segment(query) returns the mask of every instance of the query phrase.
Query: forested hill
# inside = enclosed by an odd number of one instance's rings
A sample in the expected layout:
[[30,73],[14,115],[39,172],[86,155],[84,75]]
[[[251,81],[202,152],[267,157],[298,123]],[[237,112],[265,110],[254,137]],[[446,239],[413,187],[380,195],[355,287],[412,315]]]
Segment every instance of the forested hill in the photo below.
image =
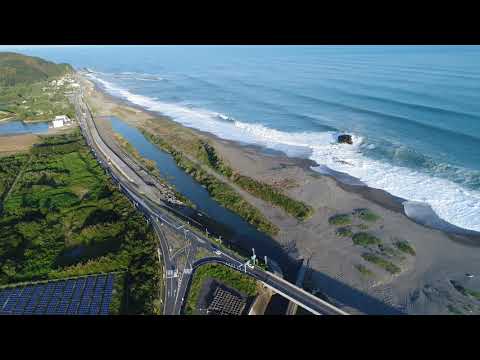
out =
[[58,64],[36,57],[32,57],[20,54],[9,52],[0,52],[0,86],[13,86],[22,83],[30,83],[47,79],[53,77],[60,76],[74,69],[68,64]]

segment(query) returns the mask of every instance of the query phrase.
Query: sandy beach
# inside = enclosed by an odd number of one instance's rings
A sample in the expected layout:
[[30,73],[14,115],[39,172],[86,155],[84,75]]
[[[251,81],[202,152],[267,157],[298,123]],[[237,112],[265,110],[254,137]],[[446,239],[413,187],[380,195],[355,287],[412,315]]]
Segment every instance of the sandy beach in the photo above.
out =
[[[314,210],[314,215],[301,223],[279,208],[275,207],[232,185],[245,199],[260,210],[280,231],[274,238],[294,259],[303,259],[308,269],[304,286],[309,289],[315,289],[328,296],[330,300],[352,313],[465,314],[480,314],[480,298],[462,291],[458,284],[474,292],[480,292],[480,277],[468,278],[465,273],[475,273],[480,262],[480,237],[473,235],[456,235],[424,226],[407,217],[400,200],[381,190],[343,184],[333,177],[320,174],[310,169],[315,163],[311,160],[288,157],[281,153],[221,139],[211,134],[175,125],[175,129],[181,128],[201,138],[208,139],[225,161],[238,172],[281,189],[286,195],[312,206]],[[145,110],[105,94],[89,80],[83,79],[82,84],[89,103],[96,116],[114,115],[133,126],[142,127],[158,135],[166,134],[175,123],[171,119]],[[328,220],[339,214],[348,214],[353,219],[349,227],[356,232],[367,232],[382,240],[383,249],[355,245],[351,237],[337,235],[339,228]],[[366,252],[387,257],[400,270],[393,273],[365,259]],[[374,222],[362,222],[356,214],[356,209],[367,209],[380,217]],[[399,252],[395,244],[402,241],[408,242],[414,248],[414,255]]]

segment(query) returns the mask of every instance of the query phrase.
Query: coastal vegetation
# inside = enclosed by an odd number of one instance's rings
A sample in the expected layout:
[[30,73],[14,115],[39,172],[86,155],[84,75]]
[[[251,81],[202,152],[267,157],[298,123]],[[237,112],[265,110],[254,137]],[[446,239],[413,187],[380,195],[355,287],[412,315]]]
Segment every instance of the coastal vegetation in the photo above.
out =
[[401,251],[410,255],[415,256],[416,254],[415,250],[413,248],[407,241],[403,240],[398,240],[395,242],[395,246]]
[[278,227],[268,221],[260,211],[242,198],[232,187],[209,174],[199,166],[193,162],[186,156],[182,152],[178,151],[172,146],[164,141],[161,137],[152,134],[142,129],[142,133],[155,145],[172,155],[178,166],[191,176],[197,181],[204,186],[212,197],[214,199],[223,206],[236,213],[259,230],[271,235],[276,235],[279,231]]
[[250,177],[237,173],[219,157],[214,147],[204,140],[199,140],[197,156],[204,163],[224,176],[228,178],[243,189],[255,196],[265,201],[281,208],[291,215],[301,221],[305,220],[313,214],[313,208],[299,201],[292,199],[270,185],[256,180]]
[[398,266],[387,260],[375,254],[367,253],[362,253],[362,258],[366,261],[370,262],[379,266],[387,271],[392,274],[396,274],[401,272],[401,270]]
[[195,270],[188,293],[188,295],[184,311],[188,315],[194,314],[196,309],[199,296],[203,285],[207,279],[214,279],[248,296],[255,296],[257,293],[257,287],[256,280],[226,266],[218,264],[205,264]]
[[370,234],[363,232],[358,232],[360,233],[355,233],[352,237],[353,243],[356,245],[367,246],[372,245],[376,245],[381,243],[381,240],[374,236]]
[[154,234],[142,217],[110,181],[93,157],[77,129],[71,133],[41,138],[41,142],[33,147],[29,152],[30,162],[20,157],[17,164],[11,157],[0,158],[0,169],[5,169],[13,161],[16,165],[15,173],[20,174],[9,196],[3,203],[3,211],[0,218],[0,231],[2,238],[0,245],[0,284],[10,284],[20,282],[61,278],[123,270],[125,277],[124,292],[119,312],[124,313],[156,313],[154,302],[157,296],[160,279]]
[[365,266],[361,264],[356,264],[355,267],[362,275],[367,276],[372,276],[373,274],[374,273]]
[[380,216],[376,214],[372,211],[368,209],[358,209],[354,211],[355,216],[356,215],[362,220],[370,222],[374,222],[380,219]]
[[329,223],[336,226],[342,226],[351,224],[351,219],[350,215],[346,214],[338,214],[340,215],[335,215],[329,218]]
[[341,237],[352,237],[353,235],[353,233],[350,227],[341,227],[336,230],[336,234]]

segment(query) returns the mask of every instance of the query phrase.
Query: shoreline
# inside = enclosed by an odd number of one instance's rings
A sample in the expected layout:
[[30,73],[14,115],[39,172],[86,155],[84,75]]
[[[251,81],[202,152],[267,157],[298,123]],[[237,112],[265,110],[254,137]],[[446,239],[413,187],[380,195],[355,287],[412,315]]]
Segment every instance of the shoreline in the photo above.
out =
[[[114,115],[132,126],[145,129],[160,136],[172,136],[176,131],[209,140],[223,159],[242,174],[283,189],[287,196],[306,203],[314,208],[314,216],[300,223],[280,209],[244,192],[243,197],[261,211],[269,220],[280,228],[280,235],[272,237],[295,259],[304,259],[308,265],[305,288],[317,290],[335,300],[336,304],[345,310],[354,313],[384,314],[401,312],[425,314],[448,313],[453,300],[456,304],[465,304],[465,297],[451,286],[450,279],[463,282],[465,273],[475,273],[480,255],[471,249],[480,246],[480,236],[443,231],[422,224],[407,216],[404,206],[404,199],[396,197],[383,190],[343,182],[331,175],[318,172],[312,169],[317,163],[309,159],[290,157],[279,151],[271,150],[255,144],[249,144],[223,139],[213,134],[184,126],[165,116],[109,94],[98,84],[87,77],[81,76],[86,83],[86,95],[98,116]],[[416,255],[400,256],[399,273],[392,274],[364,259],[365,250],[379,254],[379,249],[356,245],[351,238],[338,236],[336,227],[328,220],[339,214],[354,214],[356,209],[368,208],[380,216],[380,220],[365,225],[368,232],[381,239],[383,246],[392,249],[398,239],[405,239],[415,247]],[[374,271],[372,276],[360,272],[359,266]],[[388,260],[391,256],[380,250],[380,255]],[[357,231],[361,229],[357,223],[352,225],[352,229]],[[431,296],[432,288],[437,292]],[[479,305],[476,311],[480,313]]]
[[[164,118],[192,131],[203,135],[208,138],[227,143],[234,147],[241,149],[250,149],[258,152],[264,155],[288,159],[313,176],[321,176],[331,178],[341,188],[346,191],[355,193],[387,209],[401,214],[418,224],[427,228],[440,231],[446,234],[454,240],[459,241],[472,246],[480,246],[480,232],[475,231],[458,227],[439,218],[433,210],[424,217],[428,218],[424,221],[408,215],[403,204],[409,200],[398,197],[382,189],[374,188],[364,184],[355,185],[344,182],[334,175],[321,173],[312,169],[312,167],[322,166],[315,161],[307,158],[291,157],[279,150],[270,149],[256,144],[242,143],[234,140],[224,139],[212,133],[183,125],[168,116],[144,108],[127,100],[111,95],[97,83],[88,78],[87,79],[90,83],[94,85],[94,89],[99,92],[106,98],[115,103],[121,106],[126,106],[147,114],[154,118]],[[442,226],[429,226],[428,222],[439,223]],[[348,174],[338,173],[350,178],[352,177]]]

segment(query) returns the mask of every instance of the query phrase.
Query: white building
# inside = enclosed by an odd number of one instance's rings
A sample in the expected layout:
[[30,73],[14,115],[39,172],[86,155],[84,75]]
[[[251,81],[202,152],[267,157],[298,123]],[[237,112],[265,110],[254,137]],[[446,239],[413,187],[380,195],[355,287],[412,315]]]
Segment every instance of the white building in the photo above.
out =
[[56,116],[54,120],[53,121],[53,128],[58,128],[71,123],[71,119],[67,118],[69,117],[65,115],[60,115],[62,116]]

